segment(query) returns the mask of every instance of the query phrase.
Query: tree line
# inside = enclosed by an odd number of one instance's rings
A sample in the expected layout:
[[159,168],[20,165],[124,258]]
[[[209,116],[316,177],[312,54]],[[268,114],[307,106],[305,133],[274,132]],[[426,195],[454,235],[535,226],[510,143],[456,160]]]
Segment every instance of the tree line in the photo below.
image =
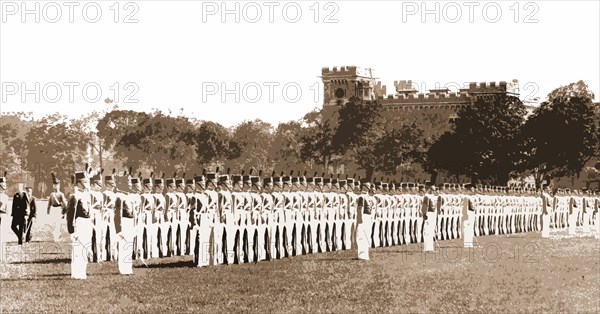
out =
[[[354,98],[345,103],[313,110],[297,121],[289,121],[275,126],[260,120],[244,121],[229,129],[218,123],[182,116],[174,116],[160,111],[144,112],[121,110],[117,107],[103,113],[93,112],[78,119],[71,119],[57,113],[37,120],[23,114],[0,116],[0,166],[13,174],[26,173],[36,184],[36,189],[41,193],[52,170],[64,182],[69,182],[71,174],[87,162],[108,170],[134,168],[141,171],[159,173],[199,174],[204,169],[229,169],[232,173],[253,169],[264,173],[309,171],[308,176],[325,174],[360,175],[374,181],[390,176],[398,181],[434,180],[438,177],[458,182],[462,180],[487,184],[505,185],[511,178],[533,176],[538,184],[546,180],[588,172],[592,176],[598,174],[600,147],[600,112],[593,102],[594,97],[583,81],[556,88],[539,107],[529,113],[518,98],[505,95],[478,98],[473,105],[460,109],[452,121],[434,121],[432,130],[410,118],[411,114],[387,114],[383,105],[376,101],[364,101]],[[440,130],[447,130],[440,136],[434,136]]]

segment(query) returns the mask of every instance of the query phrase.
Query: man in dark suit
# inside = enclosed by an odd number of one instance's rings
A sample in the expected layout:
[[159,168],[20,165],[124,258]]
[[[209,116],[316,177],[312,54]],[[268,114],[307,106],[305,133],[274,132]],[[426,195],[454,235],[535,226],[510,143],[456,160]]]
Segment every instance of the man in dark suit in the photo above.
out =
[[19,191],[13,196],[12,215],[12,223],[11,228],[18,238],[18,244],[22,246],[23,240],[23,236],[25,233],[25,241],[30,242],[32,234],[31,233],[31,228],[36,217],[36,210],[35,199],[32,195],[33,188],[29,187],[24,191],[22,182],[19,186]]

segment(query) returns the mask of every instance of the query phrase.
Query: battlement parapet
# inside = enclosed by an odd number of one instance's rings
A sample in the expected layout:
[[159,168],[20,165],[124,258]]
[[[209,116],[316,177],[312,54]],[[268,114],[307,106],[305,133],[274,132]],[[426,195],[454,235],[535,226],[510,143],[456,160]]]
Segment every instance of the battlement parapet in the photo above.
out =
[[365,68],[354,66],[335,66],[333,67],[322,67],[322,76],[341,75],[349,76],[353,76],[372,77],[372,70],[369,68]]
[[440,90],[436,90],[438,92],[422,93],[404,93],[384,95],[377,95],[377,99],[384,100],[387,102],[402,103],[413,103],[417,102],[422,103],[450,102],[470,102],[471,98],[467,92],[454,93],[456,92],[439,92]]
[[402,92],[406,92],[411,93],[417,92],[417,90],[413,87],[412,80],[401,80],[397,81],[394,81],[394,86],[396,91],[400,93]]
[[503,92],[507,91],[507,84],[504,80],[498,83],[500,84],[496,84],[496,82],[483,82],[477,83],[473,82],[469,83],[468,91],[472,93],[493,92]]
[[374,92],[379,98],[380,94],[383,98],[383,95],[387,95],[387,89],[386,85],[383,85],[381,81],[377,81],[375,86],[374,87]]

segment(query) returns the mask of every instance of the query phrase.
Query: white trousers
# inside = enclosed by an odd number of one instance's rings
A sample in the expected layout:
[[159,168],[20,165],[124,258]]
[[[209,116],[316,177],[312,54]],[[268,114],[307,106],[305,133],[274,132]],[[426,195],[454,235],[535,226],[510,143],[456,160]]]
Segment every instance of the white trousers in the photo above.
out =
[[583,230],[582,230],[583,232],[588,233],[590,230],[590,215],[589,211],[583,214],[583,221],[582,226]]
[[134,219],[122,217],[121,220],[121,232],[117,236],[119,240],[118,245],[118,265],[119,273],[125,275],[129,275],[133,274],[133,241],[135,236],[134,223]]
[[352,225],[352,220],[350,219],[344,219],[344,223],[343,228],[344,232],[344,238],[343,243],[344,241],[344,248],[347,250],[352,249],[352,244],[351,237],[352,229],[351,231]]
[[568,216],[568,234],[571,235],[575,235],[576,231],[576,227],[578,214],[578,211],[573,211],[573,213]]
[[363,214],[362,217],[362,223],[357,225],[356,234],[357,239],[356,239],[358,251],[358,259],[365,260],[369,260],[369,249],[371,245],[371,229],[373,225],[371,221],[372,219],[371,215]]
[[549,238],[550,220],[550,215],[543,215],[542,218],[542,238]]
[[464,221],[463,228],[464,248],[471,248],[473,247],[474,237],[474,226],[473,222],[469,219],[468,219]]
[[424,252],[430,252],[434,251],[434,244],[435,228],[436,224],[432,222],[430,222],[430,218],[429,220],[425,220],[425,223],[423,228]]
[[211,222],[209,218],[209,215],[205,213],[200,213],[199,225],[195,226],[191,231],[190,238],[191,236],[190,243],[191,247],[190,250],[194,257],[194,264],[198,267],[202,267],[210,265],[211,260],[210,247],[211,247],[210,238],[212,230]]
[[258,253],[257,259],[258,261],[267,260],[267,245],[269,241],[269,235],[268,231],[269,231],[267,223],[266,214],[263,214],[257,225],[257,235],[258,233],[257,242],[257,255]]
[[178,221],[179,237],[177,242],[179,247],[179,254],[180,256],[191,254],[188,250],[187,244],[188,242],[187,236],[189,225],[189,215],[185,209],[179,209]]
[[597,212],[595,215],[595,225],[594,227],[596,231],[596,235],[595,235],[597,239],[600,239],[600,212]]
[[65,221],[66,220],[62,219],[61,207],[51,207],[50,212],[50,218],[53,238],[54,242],[58,242],[60,241],[60,237],[66,228],[65,227]]
[[90,218],[83,218],[79,217],[75,219],[75,233],[73,234],[72,249],[71,278],[76,279],[87,279],[87,265],[92,253],[92,240],[93,224]]

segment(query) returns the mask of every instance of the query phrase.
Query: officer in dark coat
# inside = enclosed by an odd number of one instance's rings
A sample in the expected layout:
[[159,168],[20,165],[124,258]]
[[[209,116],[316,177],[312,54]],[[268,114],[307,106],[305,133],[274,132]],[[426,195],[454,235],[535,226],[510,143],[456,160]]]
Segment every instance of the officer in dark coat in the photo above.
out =
[[12,223],[11,228],[18,238],[18,244],[22,246],[23,240],[23,235],[25,235],[25,241],[30,242],[32,234],[31,233],[31,228],[36,217],[36,212],[35,199],[31,194],[33,189],[29,187],[24,191],[22,182],[19,185],[19,191],[13,196],[12,215]]

